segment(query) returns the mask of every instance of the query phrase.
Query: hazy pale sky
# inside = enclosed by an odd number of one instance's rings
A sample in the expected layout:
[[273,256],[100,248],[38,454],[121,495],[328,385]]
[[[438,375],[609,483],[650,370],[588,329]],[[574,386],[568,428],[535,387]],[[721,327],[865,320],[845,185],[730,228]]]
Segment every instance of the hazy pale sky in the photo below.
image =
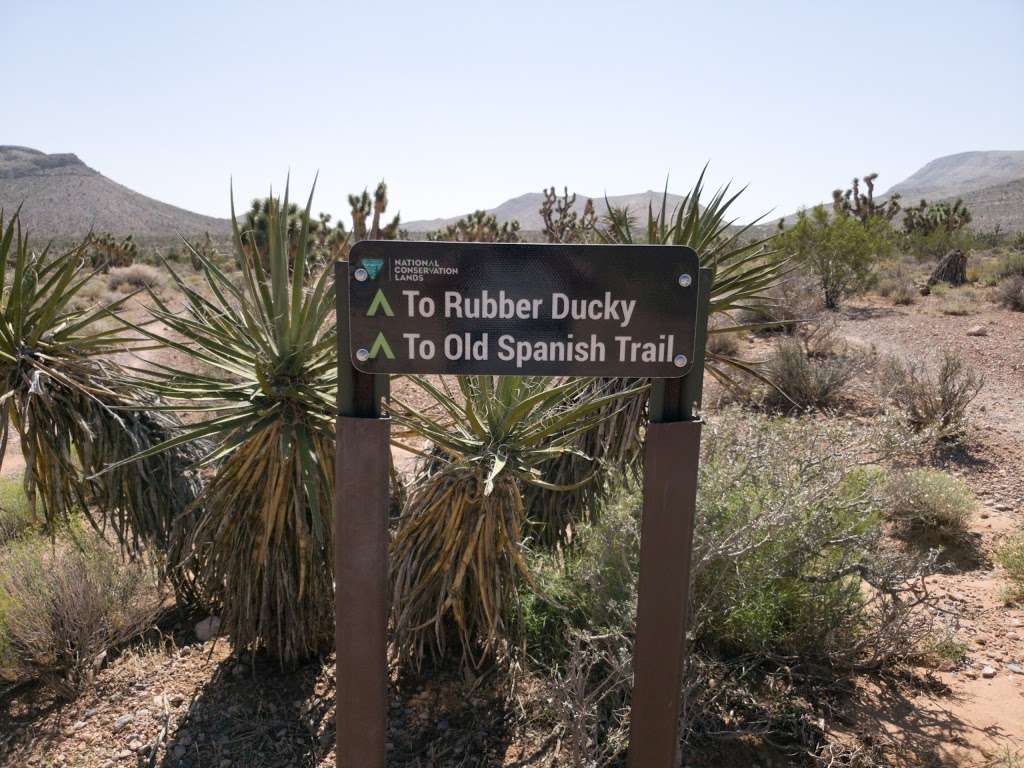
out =
[[707,159],[711,181],[750,184],[736,211],[750,217],[773,208],[780,214],[823,199],[854,176],[878,171],[883,189],[937,156],[975,149],[1024,149],[1024,0],[897,2],[642,2],[376,2],[346,3],[176,2],[4,2],[1,56],[5,77],[0,144],[20,144],[51,152],[74,152],[90,166],[137,191],[199,212],[226,216],[231,177],[241,206],[292,174],[293,185],[306,192],[316,170],[321,173],[314,209],[346,214],[346,194],[386,179],[392,205],[406,220],[453,215],[555,184],[595,196],[660,189],[669,173],[673,191],[686,189]]

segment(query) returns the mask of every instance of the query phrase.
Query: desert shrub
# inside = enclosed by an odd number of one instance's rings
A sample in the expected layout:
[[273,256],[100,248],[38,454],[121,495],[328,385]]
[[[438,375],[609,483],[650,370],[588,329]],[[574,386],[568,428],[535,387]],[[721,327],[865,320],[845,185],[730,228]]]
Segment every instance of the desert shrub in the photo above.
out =
[[801,322],[812,320],[821,313],[823,306],[819,288],[813,278],[802,275],[791,275],[764,292],[767,299],[762,305],[745,309],[739,314],[741,320],[754,326],[753,330],[763,333],[772,333],[777,332],[794,333]]
[[905,306],[914,304],[917,299],[918,291],[911,281],[901,281],[894,287],[890,296],[894,305]]
[[1014,599],[1024,599],[1024,529],[1006,539],[997,550],[997,559],[1004,569],[1007,577],[1011,581],[1010,596]]
[[1012,277],[1024,277],[1024,251],[1016,250],[1008,250],[1000,259],[997,268],[996,274],[1000,280]]
[[62,697],[70,698],[90,682],[104,652],[140,633],[153,623],[162,601],[151,570],[139,562],[125,563],[99,539],[82,535],[80,542],[52,541],[38,538],[12,544],[0,558],[0,609],[6,644],[4,676],[9,679],[39,678]]
[[779,339],[765,364],[764,373],[774,386],[766,387],[764,391],[765,402],[769,407],[786,410],[796,409],[824,408],[835,404],[843,393],[848,389],[852,377],[861,366],[861,362],[857,355],[845,349],[833,353],[818,345],[823,344],[813,336],[809,338],[789,337]]
[[957,351],[945,350],[935,371],[930,371],[923,362],[888,357],[880,365],[879,382],[882,398],[897,409],[914,430],[932,432],[936,438],[949,440],[961,436],[967,424],[967,409],[983,387],[983,377],[971,369]]
[[19,538],[36,529],[38,524],[31,506],[24,492],[24,487],[21,477],[0,477],[0,546]]
[[973,496],[964,482],[940,470],[918,469],[893,475],[883,486],[883,502],[886,515],[892,521],[910,526],[950,534],[962,533],[965,529],[975,502]]
[[[805,672],[824,661],[833,680],[836,668],[884,665],[917,652],[936,637],[927,611],[916,610],[926,598],[922,580],[930,571],[930,560],[882,551],[882,518],[876,501],[880,470],[870,467],[851,469],[878,450],[873,437],[816,422],[772,419],[731,409],[710,418],[703,442],[693,559],[687,726],[715,730],[730,718],[730,731],[749,719],[783,732],[800,718],[799,694],[794,693],[775,710],[761,709],[765,691],[756,687],[781,656],[792,660]],[[639,490],[626,486],[595,522],[581,528],[575,546],[566,551],[564,562],[549,554],[531,558],[540,596],[527,595],[523,610],[530,657],[554,668],[556,713],[569,738],[582,739],[573,718],[584,717],[592,756],[614,751],[622,734],[631,682],[628,662],[634,629],[639,550]]]
[[1024,275],[1011,275],[1000,282],[997,289],[997,296],[1000,304],[1012,310],[1020,312],[1024,312]]
[[112,268],[108,272],[107,286],[110,291],[136,290],[159,287],[162,283],[162,275],[156,267],[140,263],[136,263],[129,266]]
[[841,214],[830,216],[824,207],[819,205],[810,211],[800,211],[793,226],[778,233],[776,246],[785,253],[790,254],[818,278],[826,309],[836,309],[844,298],[859,293],[867,287],[875,262],[889,253],[892,247],[892,233],[890,225],[884,218],[872,217],[863,222],[853,216]]

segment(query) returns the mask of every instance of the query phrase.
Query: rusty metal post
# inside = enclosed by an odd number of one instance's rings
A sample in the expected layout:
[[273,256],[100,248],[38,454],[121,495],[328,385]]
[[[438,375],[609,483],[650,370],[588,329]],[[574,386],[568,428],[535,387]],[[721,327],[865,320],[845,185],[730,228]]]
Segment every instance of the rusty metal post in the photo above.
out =
[[652,389],[644,457],[644,477],[637,621],[634,655],[634,681],[630,727],[629,768],[676,768],[679,764],[679,715],[681,702],[699,457],[701,424],[698,413],[701,400],[710,290],[714,277],[713,270],[701,269],[699,278],[695,352],[692,370],[680,379],[657,380]]
[[351,365],[349,345],[348,263],[337,263],[335,270],[338,341],[338,414],[336,432],[334,523],[336,636],[336,768],[384,768],[386,752],[387,692],[387,521],[389,498],[389,420],[381,417],[380,404],[387,391],[387,377],[362,374]]

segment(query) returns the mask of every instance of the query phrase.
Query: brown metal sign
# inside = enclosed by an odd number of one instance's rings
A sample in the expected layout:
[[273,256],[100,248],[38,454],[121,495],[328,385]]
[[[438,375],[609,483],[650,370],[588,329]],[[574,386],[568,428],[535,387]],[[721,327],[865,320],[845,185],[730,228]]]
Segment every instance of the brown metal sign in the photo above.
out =
[[671,378],[684,375],[693,365],[699,259],[692,249],[681,246],[503,244],[391,241],[360,241],[352,250],[348,269],[350,352],[353,365],[360,371],[373,374],[405,373],[604,376]]

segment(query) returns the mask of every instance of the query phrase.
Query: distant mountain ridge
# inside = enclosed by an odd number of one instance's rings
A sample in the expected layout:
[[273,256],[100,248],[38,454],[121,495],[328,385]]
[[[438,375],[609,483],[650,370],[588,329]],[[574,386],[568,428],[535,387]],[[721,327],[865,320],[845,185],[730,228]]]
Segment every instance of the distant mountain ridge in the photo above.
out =
[[230,220],[202,215],[153,199],[114,182],[88,166],[72,153],[48,154],[31,148],[16,146],[0,146],[0,207],[8,214],[20,206],[22,226],[38,240],[76,238],[93,231],[114,233],[119,236],[131,234],[140,239],[169,239],[181,234],[192,238],[208,232],[213,236],[222,237],[230,233]]
[[[540,192],[524,194],[506,201],[486,211],[496,216],[499,223],[517,219],[523,231],[541,231],[544,227],[540,211],[545,196]],[[638,221],[645,222],[649,204],[657,210],[661,207],[664,191],[649,190],[642,193],[608,196],[607,203],[619,208],[628,206],[629,210],[638,217]],[[454,223],[470,212],[459,216],[403,222],[403,228],[415,233],[423,233],[438,230]],[[578,192],[573,208],[578,214],[582,213],[588,199],[592,199],[597,216],[602,216],[608,211],[604,195],[590,196]],[[670,213],[685,199],[682,195],[669,193],[667,199],[667,209]]]
[[938,200],[957,197],[1024,178],[1024,151],[991,150],[965,152],[941,157],[931,161],[907,178],[894,185],[886,192],[885,197],[899,192],[906,204],[915,204],[922,198],[929,200]]

